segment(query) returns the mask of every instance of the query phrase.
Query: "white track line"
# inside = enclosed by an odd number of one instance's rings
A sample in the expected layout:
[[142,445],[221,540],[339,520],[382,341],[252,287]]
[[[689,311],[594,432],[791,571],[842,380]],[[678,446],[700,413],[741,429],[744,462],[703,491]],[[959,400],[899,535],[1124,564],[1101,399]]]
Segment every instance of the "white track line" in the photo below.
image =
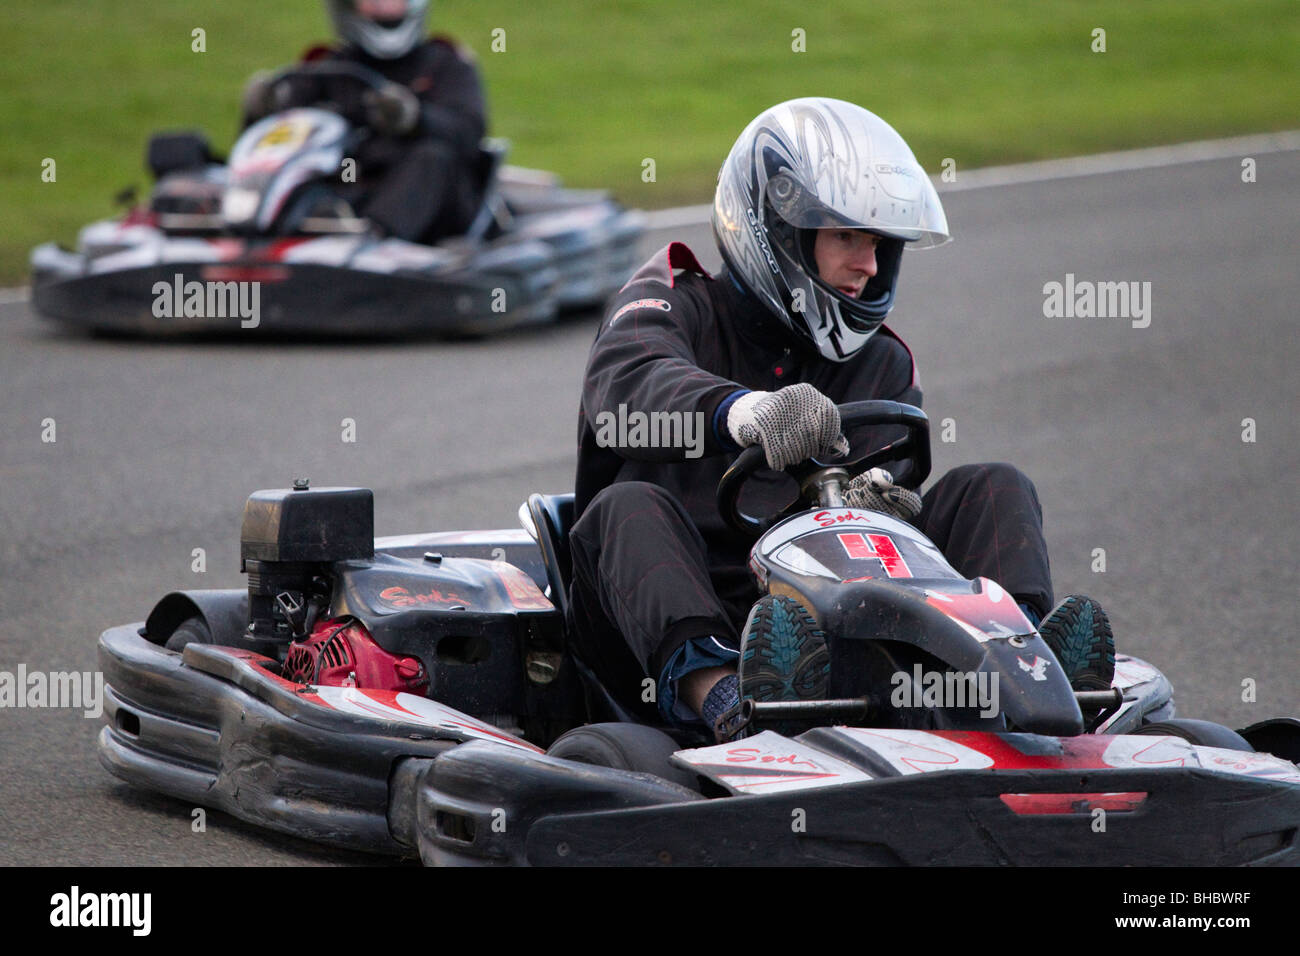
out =
[[[1163,167],[1206,161],[1300,150],[1300,130],[1203,141],[1140,149],[977,169],[965,172],[957,170],[955,182],[934,181],[937,191],[944,193]],[[705,224],[710,220],[712,204],[701,204],[645,212],[645,221],[649,230],[669,230]],[[24,288],[0,289],[0,304],[28,301],[31,290]]]
[[[1211,160],[1251,157],[1270,153],[1300,150],[1300,131],[1280,132],[1164,146],[962,171],[958,168],[955,182],[943,182],[934,176],[936,189],[944,193],[1171,166]],[[708,223],[712,209],[711,203],[646,212],[646,222],[649,229],[672,229]]]
[[699,225],[706,223],[711,219],[712,203],[649,211],[645,212],[646,227],[650,230],[666,230]]
[[1196,142],[979,169],[966,172],[957,171],[955,183],[935,182],[938,191],[949,192],[1172,166],[1205,161],[1252,157],[1269,153],[1300,150],[1300,130]]

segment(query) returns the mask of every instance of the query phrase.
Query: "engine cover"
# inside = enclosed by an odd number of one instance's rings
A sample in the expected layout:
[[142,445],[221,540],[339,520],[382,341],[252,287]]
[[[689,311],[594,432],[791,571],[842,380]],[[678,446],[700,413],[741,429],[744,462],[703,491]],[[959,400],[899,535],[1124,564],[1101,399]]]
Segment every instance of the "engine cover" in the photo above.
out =
[[316,488],[259,490],[246,501],[241,530],[241,560],[282,563],[330,563],[343,560],[369,560],[374,554],[373,493],[369,488]]

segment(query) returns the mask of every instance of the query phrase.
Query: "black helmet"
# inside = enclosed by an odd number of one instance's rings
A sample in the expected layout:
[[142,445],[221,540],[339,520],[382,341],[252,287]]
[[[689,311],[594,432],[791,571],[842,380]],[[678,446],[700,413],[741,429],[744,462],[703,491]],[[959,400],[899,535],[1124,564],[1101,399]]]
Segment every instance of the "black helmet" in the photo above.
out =
[[[786,325],[830,359],[843,362],[861,349],[892,309],[904,244],[932,247],[950,239],[944,211],[932,183],[901,136],[877,115],[847,102],[825,98],[803,98],[779,104],[760,114],[741,134],[720,170],[712,220],[717,245],[732,274]],[[819,278],[813,251],[816,229],[864,229],[881,237],[876,252],[878,269],[858,298],[852,297]]]

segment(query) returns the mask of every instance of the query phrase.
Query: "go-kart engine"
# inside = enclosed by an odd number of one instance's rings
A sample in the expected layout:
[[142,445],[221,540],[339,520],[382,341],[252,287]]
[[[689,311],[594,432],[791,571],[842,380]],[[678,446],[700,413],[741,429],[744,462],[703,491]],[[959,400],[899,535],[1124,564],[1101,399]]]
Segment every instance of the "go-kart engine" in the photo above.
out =
[[361,623],[349,617],[320,621],[306,639],[290,644],[282,673],[286,679],[299,683],[409,692],[423,696],[427,693],[430,678],[417,657],[399,657],[388,653],[378,646]]
[[328,571],[336,561],[373,559],[373,495],[369,489],[353,488],[310,489],[306,479],[295,481],[293,488],[255,492],[246,502],[241,531],[241,569],[248,574],[250,629],[252,638],[286,644],[313,632],[316,615],[328,604]]

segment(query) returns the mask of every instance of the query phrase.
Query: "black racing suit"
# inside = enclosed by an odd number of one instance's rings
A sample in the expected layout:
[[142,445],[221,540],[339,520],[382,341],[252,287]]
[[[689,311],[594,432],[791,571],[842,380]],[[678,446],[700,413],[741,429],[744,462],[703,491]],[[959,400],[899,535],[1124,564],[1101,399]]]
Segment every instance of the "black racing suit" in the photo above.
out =
[[[420,100],[420,116],[415,129],[403,136],[372,134],[357,149],[357,182],[340,186],[360,214],[371,219],[389,235],[413,241],[430,242],[464,232],[472,222],[482,201],[484,178],[480,143],[486,130],[486,107],[479,73],[469,54],[447,39],[433,36],[405,56],[391,60],[375,59],[356,47],[316,47],[306,53],[304,62],[349,62],[362,65],[411,90]],[[326,78],[294,77],[282,106],[307,106],[324,99],[337,99],[350,115],[357,116],[364,87],[347,81]]]
[[[643,266],[611,302],[590,352],[579,415],[579,444],[574,525],[570,538],[573,566],[569,623],[574,649],[620,703],[649,720],[661,718],[643,693],[646,676],[661,684],[669,660],[679,661],[682,645],[708,636],[736,648],[740,628],[759,593],[746,564],[752,542],[727,528],[714,500],[718,481],[739,450],[726,428],[726,409],[745,390],[771,391],[805,381],[837,403],[883,398],[920,406],[921,394],[910,351],[884,326],[846,363],[833,362],[805,346],[726,274],[708,278],[684,244],[672,243]],[[915,524],[933,540],[960,574],[994,579],[1041,617],[1053,600],[1038,498],[1029,479],[1008,464],[986,464],[956,468],[931,486]],[[688,414],[704,428],[695,447],[653,447],[653,430],[617,426],[635,421],[635,412]],[[798,490],[786,475],[762,469],[748,482],[741,506],[750,514],[771,514],[793,501]],[[903,435],[900,427],[855,428],[848,433],[854,459]]]

